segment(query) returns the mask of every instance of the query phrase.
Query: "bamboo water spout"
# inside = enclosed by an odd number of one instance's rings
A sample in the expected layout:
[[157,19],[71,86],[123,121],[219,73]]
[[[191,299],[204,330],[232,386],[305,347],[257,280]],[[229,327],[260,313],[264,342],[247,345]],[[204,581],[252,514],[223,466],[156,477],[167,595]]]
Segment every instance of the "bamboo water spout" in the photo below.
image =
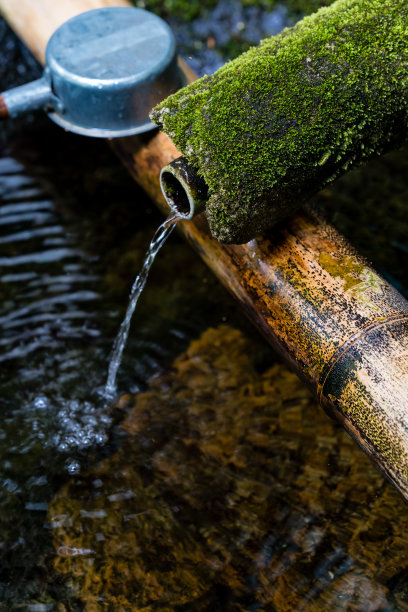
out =
[[[315,392],[322,406],[343,423],[344,427],[379,466],[407,500],[408,498],[408,353],[408,304],[347,242],[338,232],[312,212],[303,210],[286,223],[246,244],[223,246],[212,237],[204,214],[179,224],[185,237],[224,284],[238,300],[250,318]],[[162,168],[181,155],[172,142],[163,132],[113,141],[114,149],[138,182],[164,211],[169,211],[159,187],[159,176]],[[43,12],[40,1],[20,0],[19,13],[26,11],[26,21],[41,25]],[[40,25],[26,31],[29,45],[38,51],[48,42]],[[60,2],[49,4],[44,0],[55,24],[61,16]],[[63,5],[78,8],[81,3],[67,0]],[[0,9],[10,4],[12,0],[0,0]],[[10,10],[7,16],[13,26],[13,14]]]
[[191,220],[195,215],[204,211],[208,196],[208,189],[203,179],[198,176],[194,168],[186,161],[184,156],[176,159],[161,170],[160,175],[160,184],[163,195],[170,208],[176,212],[182,218],[186,220]]

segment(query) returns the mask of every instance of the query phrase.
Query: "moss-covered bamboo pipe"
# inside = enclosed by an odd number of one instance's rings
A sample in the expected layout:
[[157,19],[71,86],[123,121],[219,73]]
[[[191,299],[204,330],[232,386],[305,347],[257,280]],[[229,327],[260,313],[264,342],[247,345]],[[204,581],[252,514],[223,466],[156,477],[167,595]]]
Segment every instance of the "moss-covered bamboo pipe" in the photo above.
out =
[[[222,282],[237,299],[245,311],[271,344],[278,349],[298,374],[315,391],[322,406],[343,424],[347,431],[379,466],[404,497],[408,501],[408,322],[408,302],[368,265],[337,231],[311,212],[301,211],[287,223],[246,244],[225,246],[211,236],[204,213],[179,224],[184,236]],[[181,155],[166,134],[152,132],[146,135],[114,141],[113,146],[136,180],[167,214],[169,209],[160,190],[159,177],[162,168]],[[29,0],[20,0],[19,12],[25,7],[32,16],[33,6]],[[41,34],[34,42],[37,49],[44,47],[47,41]],[[47,13],[58,12],[61,5],[55,2],[48,7]],[[41,11],[30,22],[41,22]],[[28,34],[32,40],[35,29],[29,28]],[[75,0],[75,6],[80,9],[80,0]],[[65,0],[64,7],[71,4],[72,0]],[[0,9],[3,3],[11,0],[0,0]]]
[[303,20],[293,27],[251,49],[210,76],[206,76],[173,95],[156,107],[151,116],[169,135],[191,164],[197,167],[210,189],[207,215],[212,233],[218,240],[228,243],[245,242],[267,229],[324,185],[342,174],[352,165],[397,146],[408,137],[408,3],[404,0],[338,0],[334,4]]

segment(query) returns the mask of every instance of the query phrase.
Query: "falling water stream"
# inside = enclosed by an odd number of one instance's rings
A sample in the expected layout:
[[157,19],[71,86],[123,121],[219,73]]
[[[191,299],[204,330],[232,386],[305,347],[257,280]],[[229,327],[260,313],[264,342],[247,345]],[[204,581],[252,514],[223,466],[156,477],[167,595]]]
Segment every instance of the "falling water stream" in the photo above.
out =
[[141,271],[137,276],[132,287],[129,300],[129,304],[118,334],[115,340],[112,354],[108,370],[108,377],[105,389],[104,395],[106,399],[113,399],[116,392],[116,380],[129,332],[131,321],[140,296],[144,288],[152,265],[158,253],[174,229],[176,224],[180,217],[176,213],[172,213],[160,226],[154,235],[145,256]]

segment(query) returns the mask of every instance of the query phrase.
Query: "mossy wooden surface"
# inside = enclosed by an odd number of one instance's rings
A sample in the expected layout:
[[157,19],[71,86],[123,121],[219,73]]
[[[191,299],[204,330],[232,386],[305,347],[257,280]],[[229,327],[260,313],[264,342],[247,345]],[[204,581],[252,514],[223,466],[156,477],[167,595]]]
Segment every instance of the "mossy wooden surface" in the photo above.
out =
[[161,103],[152,113],[152,117],[171,137],[175,143],[204,177],[211,191],[207,214],[213,234],[222,242],[245,242],[272,225],[313,193],[357,163],[399,145],[407,137],[408,79],[408,4],[403,0],[338,0],[334,4],[305,19],[227,64],[211,77],[204,77]]

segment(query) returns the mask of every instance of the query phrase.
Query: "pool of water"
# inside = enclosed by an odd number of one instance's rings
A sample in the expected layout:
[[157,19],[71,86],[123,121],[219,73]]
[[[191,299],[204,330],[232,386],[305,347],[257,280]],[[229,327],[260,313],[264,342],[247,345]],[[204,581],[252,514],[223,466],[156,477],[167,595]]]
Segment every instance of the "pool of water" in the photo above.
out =
[[[195,254],[174,233],[157,258],[137,311],[118,381],[118,401],[108,407],[102,396],[112,344],[126,308],[129,290],[161,216],[120,166],[105,143],[66,134],[45,120],[9,126],[0,144],[0,405],[0,610],[108,610],[408,610],[408,531],[406,505],[342,430],[319,410],[310,394],[262,340]],[[317,196],[316,203],[404,294],[408,288],[407,153],[392,154],[348,176]],[[22,81],[38,69],[14,43],[8,48],[9,60],[19,64]]]
[[[49,123],[13,139],[13,145],[2,146],[0,164],[0,184],[1,366],[0,375],[2,418],[0,423],[1,533],[2,549],[0,601],[36,601],[42,578],[49,582],[49,567],[44,560],[50,553],[50,532],[47,523],[48,503],[66,478],[79,472],[97,457],[109,454],[115,445],[112,427],[118,417],[108,409],[102,396],[112,344],[125,310],[129,290],[150,239],[161,218],[117,163],[105,144],[68,136]],[[148,380],[168,368],[173,358],[186,347],[190,339],[210,324],[218,324],[233,310],[232,305],[193,253],[176,237],[158,259],[140,306],[119,376],[119,391],[136,392],[146,387]],[[208,288],[225,308],[214,312],[213,300],[205,296]]]

